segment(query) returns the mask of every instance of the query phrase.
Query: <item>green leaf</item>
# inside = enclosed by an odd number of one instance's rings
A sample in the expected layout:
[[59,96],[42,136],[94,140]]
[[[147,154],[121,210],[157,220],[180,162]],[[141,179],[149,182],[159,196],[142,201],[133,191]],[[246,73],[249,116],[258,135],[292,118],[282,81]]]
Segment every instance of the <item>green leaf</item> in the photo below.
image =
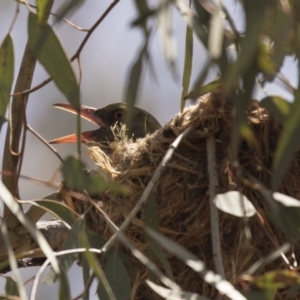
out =
[[59,300],[71,300],[72,298],[70,292],[70,288],[68,279],[67,275],[63,272],[61,272],[60,277],[59,295]]
[[260,102],[260,106],[266,108],[273,118],[274,118],[278,119],[281,123],[285,123],[286,119],[286,117],[290,114],[291,108],[291,103],[290,103],[281,97],[279,96],[270,96],[263,98]]
[[280,137],[276,151],[274,156],[274,160],[273,164],[274,174],[272,178],[272,187],[275,191],[280,185],[283,177],[290,163],[293,156],[299,145],[300,127],[299,118],[300,120],[300,86],[296,92],[294,102],[291,106],[291,112],[288,116],[284,127]]
[[6,279],[5,290],[6,295],[13,296],[19,296],[18,286],[15,280],[14,280],[10,277],[9,276],[5,276]]
[[79,216],[79,215],[64,204],[58,202],[54,200],[36,200],[34,201],[27,201],[25,202],[38,207],[39,207],[52,214],[57,218],[61,219],[69,225],[71,226]]
[[127,194],[129,191],[127,187],[119,184],[115,184],[107,182],[105,178],[101,175],[96,173],[90,174],[83,170],[84,166],[81,161],[75,158],[70,156],[65,161],[61,169],[63,175],[65,179],[65,183],[68,188],[81,191],[86,190],[91,196],[100,194],[109,189],[110,189],[116,193]]
[[227,73],[224,77],[225,85],[228,90],[231,90],[237,85],[240,75],[248,72],[249,67],[253,61],[253,57],[257,49],[259,37],[262,30],[264,21],[269,2],[269,0],[252,0],[250,1],[245,1],[244,6],[246,18],[246,29],[245,36],[241,43],[241,51],[236,61],[232,64]]
[[146,40],[144,45],[137,56],[135,57],[137,57],[131,68],[128,82],[127,82],[125,101],[128,105],[128,109],[125,122],[127,127],[128,127],[131,121],[132,117],[132,109],[135,104],[137,100],[137,95],[140,82],[141,75],[143,70],[143,60],[144,58],[147,54],[147,44],[148,40]]
[[[131,285],[129,277],[126,269],[122,261],[118,256],[116,251],[113,251],[109,256],[104,269],[106,277],[117,299],[124,300],[130,299],[131,289]],[[100,299],[107,299],[108,296],[103,287],[101,282],[99,282],[98,291],[98,295]]]
[[2,126],[5,121],[5,117],[6,109],[10,99],[10,94],[12,86],[14,74],[14,55],[13,42],[11,36],[8,34],[5,38],[0,47],[0,132]]
[[248,198],[239,192],[237,191],[229,191],[229,192],[222,194],[217,194],[215,198],[214,197],[214,202],[217,208],[222,211],[229,214],[233,215],[237,217],[250,217],[255,215],[256,213],[256,209]]
[[193,32],[191,28],[187,26],[186,30],[185,47],[185,53],[184,64],[182,81],[182,85],[183,89],[182,88],[181,103],[181,110],[182,112],[185,105],[185,100],[188,93],[190,82],[191,75],[192,71],[193,48]]
[[[146,233],[145,237],[147,248],[148,258],[156,264],[159,261],[163,267],[165,272],[168,277],[173,280],[173,276],[172,271],[170,264],[167,259],[166,255],[160,245]],[[144,220],[145,226],[154,230],[159,231],[159,215],[156,198],[153,192],[151,192],[146,202],[145,212],[144,216]],[[150,275],[154,275],[151,272]]]
[[37,12],[37,18],[39,26],[42,27],[46,25],[47,23],[48,18],[52,8],[54,0],[36,0]]
[[79,87],[73,70],[69,60],[68,59],[59,40],[51,27],[47,24],[42,28],[39,26],[37,16],[31,13],[30,12],[28,20],[28,31],[29,39],[28,41],[31,48],[37,57],[39,61],[50,75],[59,89],[67,98],[70,103],[78,110],[80,106],[80,96]]
[[204,262],[200,260],[193,254],[182,246],[178,244],[170,239],[165,237],[157,232],[149,228],[146,228],[146,233],[157,242],[170,253],[183,261],[187,265],[200,275],[207,283],[213,286],[222,294],[233,300],[246,300],[246,298],[238,291],[227,281],[219,275],[207,270]]
[[191,9],[188,6],[184,0],[178,0],[174,1],[174,4],[182,15],[182,17],[190,28],[192,28],[193,31],[202,43],[205,45],[207,44],[207,33],[205,29],[202,25],[196,13]]

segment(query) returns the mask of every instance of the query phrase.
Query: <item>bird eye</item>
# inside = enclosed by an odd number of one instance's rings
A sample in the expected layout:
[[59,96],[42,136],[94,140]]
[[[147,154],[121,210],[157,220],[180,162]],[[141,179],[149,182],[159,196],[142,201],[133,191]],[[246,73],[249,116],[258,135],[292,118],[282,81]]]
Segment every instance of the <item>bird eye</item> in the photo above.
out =
[[118,110],[118,111],[115,112],[114,116],[115,120],[119,121],[123,119],[123,111]]

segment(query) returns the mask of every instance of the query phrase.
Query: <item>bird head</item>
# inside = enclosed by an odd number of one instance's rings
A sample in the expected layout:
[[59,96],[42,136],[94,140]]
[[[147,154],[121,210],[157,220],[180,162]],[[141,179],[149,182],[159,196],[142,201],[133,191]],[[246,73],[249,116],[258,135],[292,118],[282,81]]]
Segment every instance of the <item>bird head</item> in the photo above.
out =
[[[105,143],[114,141],[115,136],[112,131],[112,127],[119,127],[121,131],[121,125],[125,123],[127,109],[127,105],[124,103],[114,103],[99,109],[82,105],[79,111],[81,117],[99,126],[99,128],[94,130],[82,132],[81,135],[81,139],[83,143],[94,142]],[[126,127],[126,135],[134,140],[143,137],[148,133],[152,133],[161,127],[158,121],[148,112],[140,108],[133,106],[131,114],[132,118],[131,118],[129,126]],[[68,143],[73,143],[77,142],[77,134],[72,134],[65,136],[50,141],[51,144]],[[75,114],[78,112],[71,104],[55,104],[54,107],[62,109]]]

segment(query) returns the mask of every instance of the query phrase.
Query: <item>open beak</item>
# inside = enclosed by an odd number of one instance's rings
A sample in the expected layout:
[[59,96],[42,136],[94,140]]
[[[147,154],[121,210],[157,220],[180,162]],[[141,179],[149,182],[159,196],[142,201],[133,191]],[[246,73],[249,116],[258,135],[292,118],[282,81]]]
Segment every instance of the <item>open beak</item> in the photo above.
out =
[[[100,127],[104,127],[105,125],[102,120],[102,119],[98,117],[96,113],[95,114],[96,109],[92,107],[82,105],[79,111],[81,117],[99,126]],[[77,141],[77,134],[72,134],[70,135],[65,136],[49,141],[50,144],[74,143],[78,142]],[[94,132],[92,131],[81,132],[81,141],[84,143],[91,141],[96,141],[95,137],[92,133]],[[60,109],[76,114],[78,113],[78,111],[70,104],[54,104],[53,106]]]

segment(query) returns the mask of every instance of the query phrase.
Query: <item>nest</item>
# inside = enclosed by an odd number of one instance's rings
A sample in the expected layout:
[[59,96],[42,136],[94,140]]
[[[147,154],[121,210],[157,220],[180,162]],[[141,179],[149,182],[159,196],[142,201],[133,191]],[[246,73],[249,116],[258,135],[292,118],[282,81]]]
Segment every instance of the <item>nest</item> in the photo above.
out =
[[[169,147],[176,137],[188,127],[193,126],[193,130],[177,149],[162,175],[154,191],[159,215],[159,231],[185,247],[206,263],[209,269],[215,270],[213,262],[210,223],[210,218],[206,137],[212,134],[216,137],[216,156],[218,168],[219,193],[237,189],[249,198],[266,223],[262,226],[257,217],[251,217],[248,221],[220,212],[220,230],[222,254],[226,278],[238,288],[242,288],[240,279],[240,275],[259,259],[273,251],[286,240],[284,235],[268,221],[266,203],[260,194],[251,185],[245,184],[246,172],[256,178],[266,187],[270,187],[273,156],[283,126],[255,101],[252,101],[247,111],[247,117],[256,141],[252,144],[242,140],[238,149],[239,175],[233,165],[229,146],[232,127],[232,105],[226,100],[223,92],[219,90],[201,98],[199,105],[187,108],[184,112],[177,115],[160,130],[134,142],[123,141],[110,144],[110,153],[106,154],[97,146],[88,148],[89,153],[99,167],[98,171],[113,182],[124,184],[130,188],[130,194],[126,196],[108,192],[100,196],[103,209],[117,226],[120,226],[139,199]],[[184,291],[195,292],[212,299],[218,292],[206,283],[190,268],[173,256],[168,255],[175,281]],[[128,250],[124,249],[134,265],[135,275],[131,278],[134,289],[132,299],[154,299],[153,293],[144,281],[149,275],[146,267],[133,258]],[[126,235],[138,249],[145,253],[147,252],[144,229],[144,210],[142,209],[126,230]],[[300,176],[299,160],[296,155],[292,165],[284,178],[279,191],[290,196],[297,198],[300,184]],[[90,227],[106,239],[113,235],[110,229],[98,211],[90,210],[87,217]],[[281,258],[267,265],[263,271],[287,268]],[[276,299],[286,299],[286,291],[277,291]],[[76,205],[78,212],[83,212],[83,204]],[[296,244],[295,249],[296,257],[299,252],[299,248]],[[299,295],[289,299],[300,299]],[[249,238],[245,232],[251,233]]]

